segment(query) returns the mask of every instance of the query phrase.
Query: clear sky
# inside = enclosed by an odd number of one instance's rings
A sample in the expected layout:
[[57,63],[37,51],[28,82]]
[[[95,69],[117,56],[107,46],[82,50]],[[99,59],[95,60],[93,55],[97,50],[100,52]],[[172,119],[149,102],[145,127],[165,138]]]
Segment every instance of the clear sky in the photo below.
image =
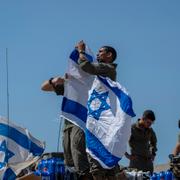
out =
[[66,71],[68,56],[77,41],[83,39],[95,53],[103,45],[112,45],[117,49],[118,55],[118,81],[128,89],[133,100],[133,106],[137,116],[131,121],[135,122],[137,118],[141,117],[142,113],[145,109],[151,109],[155,111],[156,115],[156,121],[153,127],[157,134],[158,142],[158,151],[155,163],[164,163],[168,162],[168,154],[171,153],[176,143],[179,130],[177,125],[180,118],[180,85],[179,81],[180,73],[180,0],[114,0],[110,1],[94,0],[87,1],[83,0],[79,0],[75,1],[71,0],[18,0],[14,1],[6,0],[0,0],[0,115],[7,116],[6,75],[6,58],[5,49],[8,48],[9,75],[9,85],[10,119],[16,123],[30,130],[33,135],[41,140],[46,141],[46,152],[56,151],[57,147],[60,107],[61,107],[61,98],[52,93],[45,93],[39,89],[43,81],[57,75],[63,76]]

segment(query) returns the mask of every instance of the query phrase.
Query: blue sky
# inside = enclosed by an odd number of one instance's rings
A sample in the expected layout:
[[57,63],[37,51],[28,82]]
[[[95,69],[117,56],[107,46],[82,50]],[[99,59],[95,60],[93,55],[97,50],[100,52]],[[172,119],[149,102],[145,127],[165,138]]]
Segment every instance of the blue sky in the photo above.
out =
[[[28,128],[33,135],[42,140],[46,141],[47,146],[46,151],[49,152],[56,151],[57,147],[58,131],[59,124],[58,119],[60,113],[61,99],[54,94],[41,91],[40,87],[43,81],[57,75],[63,76],[66,71],[68,56],[77,41],[83,39],[95,53],[103,45],[112,45],[117,49],[118,55],[118,81],[128,89],[133,100],[134,110],[137,116],[133,118],[133,122],[140,117],[145,109],[151,109],[155,111],[156,115],[156,121],[153,127],[157,134],[158,142],[158,151],[155,163],[167,163],[169,154],[176,144],[178,131],[177,122],[180,117],[180,85],[179,81],[180,73],[179,69],[180,65],[180,2],[179,0],[143,0],[129,1],[123,0],[101,1],[92,0],[90,1],[54,0],[50,1],[46,0],[18,0],[14,1],[6,0],[0,0],[0,115],[7,116],[6,84],[6,72],[5,49],[8,48],[9,73],[10,115],[10,119],[22,126]],[[124,159],[122,162],[127,163]]]

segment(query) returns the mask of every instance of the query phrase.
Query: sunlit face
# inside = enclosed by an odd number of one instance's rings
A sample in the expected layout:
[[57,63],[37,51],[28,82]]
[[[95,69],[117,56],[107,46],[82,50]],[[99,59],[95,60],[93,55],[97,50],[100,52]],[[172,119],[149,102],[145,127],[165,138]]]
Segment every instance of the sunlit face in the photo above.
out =
[[107,52],[105,48],[100,48],[97,55],[97,60],[100,62],[108,63],[111,62],[111,56],[109,52]]
[[143,119],[144,123],[144,127],[146,128],[150,128],[153,123],[154,122],[150,119]]

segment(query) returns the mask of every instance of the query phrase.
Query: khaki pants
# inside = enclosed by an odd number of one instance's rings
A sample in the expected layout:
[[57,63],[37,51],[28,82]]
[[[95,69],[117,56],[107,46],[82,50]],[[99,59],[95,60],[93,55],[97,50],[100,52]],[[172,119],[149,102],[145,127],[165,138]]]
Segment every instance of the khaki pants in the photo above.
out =
[[119,165],[118,165],[111,169],[105,169],[100,165],[98,161],[94,159],[88,154],[88,159],[90,166],[90,172],[92,175],[94,180],[117,180],[117,175],[120,171],[120,169]]
[[138,156],[137,159],[133,160],[130,161],[130,165],[129,166],[130,168],[134,168],[138,170],[141,170],[145,172],[150,171],[152,174],[153,172],[153,161],[151,159],[145,158]]
[[72,125],[74,126],[65,130],[64,129],[63,141],[64,155],[65,165],[69,166],[70,167],[74,167],[76,172],[80,175],[85,175],[89,173],[89,165],[86,152],[85,141],[85,135],[82,129],[75,125]]

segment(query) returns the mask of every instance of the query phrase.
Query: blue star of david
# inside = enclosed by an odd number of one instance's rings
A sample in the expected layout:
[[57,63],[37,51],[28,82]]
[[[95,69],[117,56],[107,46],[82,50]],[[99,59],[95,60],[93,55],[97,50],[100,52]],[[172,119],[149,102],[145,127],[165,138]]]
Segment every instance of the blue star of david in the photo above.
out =
[[7,145],[5,140],[1,142],[3,143],[0,144],[0,152],[4,152],[5,153],[5,157],[3,162],[0,162],[0,169],[5,166],[5,165],[11,157],[15,155],[14,153],[7,149]]
[[[108,92],[100,93],[96,92],[98,91],[93,90],[93,91],[90,98],[88,102],[88,115],[92,116],[93,117],[97,120],[99,120],[99,116],[100,117],[102,112],[106,110],[110,109],[110,107],[106,100],[107,100],[108,96]],[[96,103],[97,102],[99,103],[99,107],[96,108],[98,109],[96,109],[91,108],[93,107],[93,103]]]

